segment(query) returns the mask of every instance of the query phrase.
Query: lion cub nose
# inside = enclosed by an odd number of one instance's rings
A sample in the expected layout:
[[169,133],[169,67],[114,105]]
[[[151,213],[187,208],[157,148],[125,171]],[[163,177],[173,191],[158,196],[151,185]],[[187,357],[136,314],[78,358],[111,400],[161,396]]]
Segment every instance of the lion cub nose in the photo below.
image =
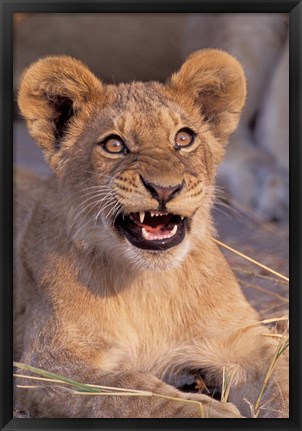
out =
[[184,181],[180,184],[169,186],[162,186],[151,182],[146,180],[141,176],[142,183],[143,183],[145,187],[152,196],[153,197],[160,203],[164,205],[166,203],[175,197],[182,189],[184,185]]

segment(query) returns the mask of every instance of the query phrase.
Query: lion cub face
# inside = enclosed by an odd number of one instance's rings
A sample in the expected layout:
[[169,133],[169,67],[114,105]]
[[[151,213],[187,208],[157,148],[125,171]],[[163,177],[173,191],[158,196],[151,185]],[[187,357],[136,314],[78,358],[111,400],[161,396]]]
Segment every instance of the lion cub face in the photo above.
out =
[[[83,134],[84,138],[76,144],[83,150],[89,153],[86,166],[80,166],[83,161],[82,157],[78,158],[79,174],[78,181],[81,185],[83,204],[75,200],[71,212],[70,223],[78,219],[73,232],[80,235],[81,239],[86,238],[89,225],[90,241],[100,246],[105,243],[107,248],[113,248],[116,254],[122,253],[137,266],[150,267],[164,267],[177,264],[186,254],[192,245],[192,237],[203,233],[206,216],[211,198],[209,187],[212,180],[212,173],[206,161],[211,158],[211,151],[208,147],[208,126],[202,121],[198,110],[182,108],[173,95],[168,93],[163,85],[156,83],[136,83],[106,88],[106,99],[110,99],[110,105],[97,110],[94,117],[87,125]],[[204,216],[194,224],[199,208]],[[87,226],[81,234],[84,218]],[[66,175],[71,176],[75,175],[69,172],[67,168]],[[72,185],[67,192],[72,195]],[[76,217],[82,210],[82,216]],[[84,176],[85,171],[91,175]]]
[[234,58],[224,52],[213,50],[204,50],[193,54],[166,85],[155,82],[123,84],[116,86],[102,84],[86,67],[76,60],[66,57],[49,57],[36,63],[25,72],[20,88],[19,101],[20,108],[27,121],[31,133],[41,147],[57,178],[59,199],[65,203],[61,207],[67,233],[76,243],[126,259],[136,267],[151,269],[162,269],[178,265],[192,248],[198,246],[210,226],[209,213],[213,198],[212,191],[215,169],[222,157],[225,143],[236,127],[245,97],[245,79],[240,65]]

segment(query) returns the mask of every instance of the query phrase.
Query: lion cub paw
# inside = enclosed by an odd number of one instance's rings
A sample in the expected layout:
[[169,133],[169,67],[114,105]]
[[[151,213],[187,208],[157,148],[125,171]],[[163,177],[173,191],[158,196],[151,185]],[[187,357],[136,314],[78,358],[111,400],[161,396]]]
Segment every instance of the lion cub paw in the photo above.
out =
[[240,413],[236,406],[234,404],[227,402],[221,402],[214,399],[206,395],[189,394],[191,395],[187,398],[195,401],[201,401],[202,405],[203,418],[245,418]]

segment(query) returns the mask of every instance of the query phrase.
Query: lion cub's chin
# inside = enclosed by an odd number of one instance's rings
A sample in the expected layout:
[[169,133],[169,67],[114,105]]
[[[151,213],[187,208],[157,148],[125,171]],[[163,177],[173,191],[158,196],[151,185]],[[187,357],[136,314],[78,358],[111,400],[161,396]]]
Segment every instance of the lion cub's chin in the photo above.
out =
[[158,271],[168,270],[179,267],[185,259],[189,253],[191,249],[191,244],[189,239],[185,238],[180,244],[172,248],[165,250],[144,250],[136,247],[131,244],[126,240],[127,244],[124,254],[133,268],[141,270]]

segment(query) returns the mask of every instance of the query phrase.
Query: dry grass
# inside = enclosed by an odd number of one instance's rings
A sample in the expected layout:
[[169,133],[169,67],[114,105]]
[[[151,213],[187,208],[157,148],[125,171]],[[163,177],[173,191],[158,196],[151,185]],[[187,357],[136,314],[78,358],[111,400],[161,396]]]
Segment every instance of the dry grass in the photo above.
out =
[[226,366],[224,366],[223,369],[223,378],[221,392],[221,402],[227,402],[229,397],[230,391],[232,387],[233,383],[234,371],[233,372],[231,375],[228,375]]

